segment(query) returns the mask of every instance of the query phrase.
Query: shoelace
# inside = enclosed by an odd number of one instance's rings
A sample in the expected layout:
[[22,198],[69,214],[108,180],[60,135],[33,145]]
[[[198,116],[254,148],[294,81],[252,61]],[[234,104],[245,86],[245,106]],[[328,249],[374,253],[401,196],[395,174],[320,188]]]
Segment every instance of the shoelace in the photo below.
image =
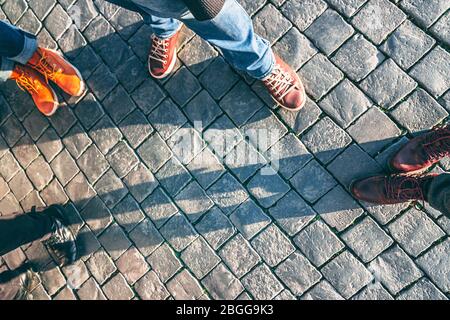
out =
[[31,93],[38,93],[38,91],[40,87],[39,83],[37,81],[33,81],[31,77],[25,73],[23,71],[22,73],[16,80],[16,82],[19,88],[23,91],[27,91]]
[[165,39],[160,39],[154,35],[153,39],[152,50],[150,54],[150,58],[154,60],[162,62],[164,65],[167,64],[167,60],[168,56],[167,53],[168,51],[169,41]]
[[421,184],[417,178],[413,177],[394,176],[386,179],[385,184],[386,194],[388,198],[404,201],[413,200],[417,200],[424,201],[425,199],[422,189]]
[[440,128],[436,128],[425,140],[423,145],[424,149],[431,161],[438,161],[444,157],[450,156],[450,127],[442,127]]
[[280,99],[283,99],[293,88],[293,79],[289,73],[283,71],[279,65],[277,64],[271,74],[268,78],[264,80],[264,83],[270,88],[274,95]]
[[36,70],[37,70],[45,76],[45,78],[47,83],[49,79],[53,81],[54,80],[56,79],[58,75],[62,73],[63,69],[57,69],[57,65],[51,65],[47,60],[45,53],[42,53],[42,55],[38,63],[34,66]]

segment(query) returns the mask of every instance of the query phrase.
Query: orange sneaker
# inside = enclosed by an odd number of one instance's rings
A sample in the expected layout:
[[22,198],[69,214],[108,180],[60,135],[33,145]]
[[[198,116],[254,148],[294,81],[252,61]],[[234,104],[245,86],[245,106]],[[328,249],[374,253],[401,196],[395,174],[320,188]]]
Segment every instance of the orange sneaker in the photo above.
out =
[[85,90],[85,84],[79,71],[75,67],[62,57],[62,56],[59,52],[49,49],[39,47],[36,51],[32,58],[28,61],[27,65],[44,75],[45,79],[53,81],[56,84],[65,92],[69,95],[77,97],[82,95]]
[[31,95],[34,102],[37,107],[44,115],[49,116],[53,115],[58,108],[59,103],[56,95],[54,91],[40,74],[34,70],[26,66],[16,65],[11,75],[10,79],[15,80],[18,86],[24,91],[26,91]]

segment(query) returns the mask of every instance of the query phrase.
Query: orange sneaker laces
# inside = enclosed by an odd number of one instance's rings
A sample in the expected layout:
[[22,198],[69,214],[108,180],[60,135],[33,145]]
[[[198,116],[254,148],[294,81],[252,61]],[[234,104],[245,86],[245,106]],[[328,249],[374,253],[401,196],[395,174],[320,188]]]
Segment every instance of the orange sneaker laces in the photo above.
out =
[[283,99],[293,88],[293,79],[288,72],[284,72],[278,64],[276,64],[274,69],[272,73],[265,79],[263,81],[279,99]]
[[167,60],[168,56],[167,54],[168,50],[169,42],[167,39],[160,39],[154,35],[153,39],[152,50],[150,54],[150,58],[154,60],[162,62],[164,65],[167,64]]
[[34,67],[41,73],[45,76],[46,81],[47,83],[49,79],[53,81],[57,78],[57,76],[61,74],[63,70],[61,68],[57,69],[56,65],[50,65],[44,52],[43,52],[40,60]]
[[16,82],[19,88],[23,91],[27,91],[31,93],[33,93],[33,92],[37,94],[40,87],[38,81],[34,80],[28,75],[24,72],[22,72],[20,76],[16,79]]

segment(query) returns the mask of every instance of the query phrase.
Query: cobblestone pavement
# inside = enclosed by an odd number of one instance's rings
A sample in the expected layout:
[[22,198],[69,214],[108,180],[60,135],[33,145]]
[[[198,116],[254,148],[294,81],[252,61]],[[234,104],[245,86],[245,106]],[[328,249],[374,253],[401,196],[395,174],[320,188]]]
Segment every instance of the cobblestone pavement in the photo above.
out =
[[[34,299],[296,299],[446,299],[450,297],[450,220],[426,205],[375,206],[355,201],[346,190],[354,178],[386,170],[386,159],[414,134],[446,121],[450,111],[450,2],[446,0],[239,0],[252,16],[257,32],[271,41],[275,51],[296,68],[304,81],[310,99],[304,109],[295,115],[276,108],[259,84],[233,71],[214,49],[185,29],[176,73],[164,83],[150,79],[145,65],[151,31],[138,15],[97,0],[7,0],[1,5],[0,16],[38,35],[42,43],[65,53],[82,71],[90,91],[79,102],[60,94],[64,105],[56,115],[46,120],[34,107],[29,97],[10,82],[0,86],[0,211],[2,215],[29,209],[33,205],[68,203],[72,231],[77,232],[82,258],[72,266],[57,269],[40,243],[35,243],[0,258],[0,270],[13,269],[29,259],[41,268],[41,283],[34,292]],[[450,170],[448,158],[432,170]],[[261,133],[270,139],[257,139]]]

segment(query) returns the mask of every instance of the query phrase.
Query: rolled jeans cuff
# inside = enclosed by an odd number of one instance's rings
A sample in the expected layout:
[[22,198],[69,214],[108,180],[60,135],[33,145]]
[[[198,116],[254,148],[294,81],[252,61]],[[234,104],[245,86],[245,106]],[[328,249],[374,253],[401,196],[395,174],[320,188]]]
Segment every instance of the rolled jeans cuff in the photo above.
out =
[[12,60],[21,64],[26,64],[31,58],[36,51],[38,46],[38,44],[37,39],[29,34],[24,32],[24,45],[22,51],[16,56],[8,59]]
[[9,59],[4,57],[0,57],[0,82],[3,82],[9,79],[10,78],[15,65],[14,61],[10,60]]

